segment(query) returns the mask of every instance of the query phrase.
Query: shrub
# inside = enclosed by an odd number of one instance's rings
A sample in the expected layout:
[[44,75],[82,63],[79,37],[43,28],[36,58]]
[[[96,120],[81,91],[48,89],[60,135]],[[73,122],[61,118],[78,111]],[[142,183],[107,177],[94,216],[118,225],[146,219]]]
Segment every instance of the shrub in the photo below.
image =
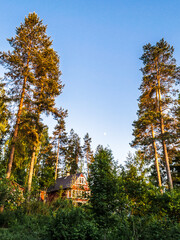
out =
[[48,233],[47,235],[48,239],[55,240],[67,240],[71,239],[76,240],[87,240],[85,239],[92,240],[100,239],[98,236],[98,228],[91,216],[87,216],[86,212],[84,212],[81,208],[77,208],[73,207],[70,209],[59,209],[56,214],[52,215],[52,217],[48,227]]

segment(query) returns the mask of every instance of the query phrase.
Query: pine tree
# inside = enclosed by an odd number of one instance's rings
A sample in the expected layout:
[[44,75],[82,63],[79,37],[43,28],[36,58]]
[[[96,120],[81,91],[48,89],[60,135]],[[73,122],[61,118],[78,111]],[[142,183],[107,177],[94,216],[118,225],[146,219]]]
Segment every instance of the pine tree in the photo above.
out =
[[116,167],[111,150],[107,148],[103,148],[103,146],[98,146],[95,154],[93,163],[90,166],[89,184],[91,191],[90,202],[92,206],[92,209],[99,225],[106,227],[113,224],[114,214],[119,211],[119,208],[121,208],[121,204],[119,204],[118,194],[119,192],[119,184],[117,174]]
[[54,142],[53,144],[57,146],[56,162],[55,173],[55,180],[57,179],[58,173],[58,169],[59,159],[60,151],[63,151],[63,147],[65,143],[66,145],[67,139],[67,138],[65,130],[66,130],[65,125],[65,119],[67,116],[67,110],[59,109],[58,114],[56,114],[56,118],[58,123],[57,124],[53,133],[54,138]]
[[90,166],[92,163],[94,159],[93,158],[93,153],[91,149],[91,138],[90,138],[88,133],[87,133],[84,138],[84,142],[83,149],[86,162],[87,166],[87,176],[89,177]]
[[160,174],[158,149],[159,147],[157,142],[157,138],[155,134],[155,132],[157,129],[157,108],[158,108],[156,99],[152,98],[152,96],[154,93],[154,85],[153,81],[149,81],[149,84],[145,84],[147,81],[147,77],[145,74],[143,77],[143,81],[140,87],[141,93],[141,95],[138,100],[139,102],[138,107],[139,105],[139,109],[137,113],[138,117],[138,120],[134,121],[133,124],[134,129],[133,131],[134,139],[131,144],[131,146],[136,147],[140,147],[141,150],[144,154],[145,159],[147,164],[150,164],[152,160],[152,156],[153,156],[157,175],[157,179],[159,187],[163,186],[162,185],[161,180],[161,174]]
[[80,143],[80,139],[78,135],[78,134],[75,133],[73,129],[71,129],[68,139],[68,143],[67,148],[65,159],[66,171],[67,172],[71,174],[74,174],[78,172],[78,168],[79,164],[80,161],[83,156],[82,153],[82,149]]
[[[59,67],[59,59],[56,53],[52,48],[52,42],[46,34],[46,26],[43,25],[42,22],[35,13],[30,13],[23,23],[17,28],[15,37],[8,40],[14,51],[8,53],[2,52],[0,54],[1,63],[8,69],[7,73],[5,74],[8,86],[8,93],[11,97],[13,101],[17,103],[18,113],[17,111],[16,123],[14,127],[11,149],[7,171],[7,178],[10,178],[14,154],[18,133],[19,124],[20,124],[23,106],[27,106],[32,105],[31,110],[35,101],[36,103],[35,111],[38,109],[38,115],[43,112],[47,112],[52,109],[55,102],[55,97],[61,93],[62,86],[59,78],[60,74]],[[36,108],[38,104],[39,108]]]
[[[150,44],[145,45],[143,48],[144,52],[141,58],[143,62],[144,66],[142,69],[143,77],[143,81],[140,88],[142,93],[141,99],[145,98],[144,99],[143,103],[145,107],[145,110],[142,116],[139,116],[144,118],[143,124],[145,127],[141,133],[142,137],[144,132],[144,139],[148,145],[153,142],[154,154],[155,157],[157,150],[157,146],[155,152],[155,144],[158,139],[159,152],[159,156],[163,154],[163,158],[165,162],[167,177],[170,190],[173,186],[169,164],[170,149],[174,147],[174,145],[177,140],[173,132],[176,132],[175,127],[175,121],[172,112],[176,90],[174,86],[179,70],[176,66],[175,60],[173,57],[173,53],[174,49],[167,42],[162,39],[153,46]],[[138,131],[139,126],[136,123],[134,134],[137,139],[138,137]],[[151,130],[151,137],[149,138],[150,134]],[[146,121],[149,121],[147,125]],[[169,149],[169,155],[168,152],[168,147]]]
[[38,147],[38,151],[36,163],[34,169],[35,174],[34,175],[33,179],[37,181],[38,183],[39,188],[42,189],[47,190],[48,187],[54,183],[54,172],[56,161],[56,152],[54,151],[52,139],[49,137],[48,132],[48,126],[44,127],[43,131],[41,135],[40,144]]
[[[26,181],[28,181],[28,187],[29,185],[29,180],[27,177],[27,172],[28,174],[31,168],[33,172],[33,168],[30,160],[33,152],[33,148],[34,144],[38,144],[40,140],[40,136],[39,132],[43,131],[44,125],[43,123],[38,121],[37,116],[34,112],[34,114],[30,111],[28,111],[23,108],[21,117],[21,121],[19,127],[18,135],[16,145],[14,156],[13,166],[12,170],[13,176],[16,174],[19,182],[20,175],[18,178],[18,174],[17,170],[19,169],[20,170],[22,175],[24,176],[25,180],[23,183],[25,184]],[[19,164],[20,168],[17,168]],[[20,159],[20,155],[22,155],[21,157]]]

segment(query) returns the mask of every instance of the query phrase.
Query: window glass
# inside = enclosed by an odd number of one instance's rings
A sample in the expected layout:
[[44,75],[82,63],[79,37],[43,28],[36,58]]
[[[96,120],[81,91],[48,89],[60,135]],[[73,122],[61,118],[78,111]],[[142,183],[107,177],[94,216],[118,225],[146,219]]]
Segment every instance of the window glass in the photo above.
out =
[[75,199],[76,195],[76,190],[73,190],[73,196]]
[[80,177],[79,180],[80,185],[81,184],[85,184],[85,181],[84,177]]

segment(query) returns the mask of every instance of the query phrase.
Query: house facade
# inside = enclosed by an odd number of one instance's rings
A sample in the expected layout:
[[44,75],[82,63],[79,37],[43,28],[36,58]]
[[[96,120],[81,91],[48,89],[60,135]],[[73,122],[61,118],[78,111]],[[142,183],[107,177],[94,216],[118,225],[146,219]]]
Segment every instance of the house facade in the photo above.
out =
[[47,191],[48,197],[48,201],[52,201],[59,197],[70,199],[76,204],[80,205],[86,203],[88,200],[88,196],[90,195],[90,191],[87,180],[83,173],[80,173],[71,175],[65,177],[57,178],[55,183],[53,186],[49,187]]

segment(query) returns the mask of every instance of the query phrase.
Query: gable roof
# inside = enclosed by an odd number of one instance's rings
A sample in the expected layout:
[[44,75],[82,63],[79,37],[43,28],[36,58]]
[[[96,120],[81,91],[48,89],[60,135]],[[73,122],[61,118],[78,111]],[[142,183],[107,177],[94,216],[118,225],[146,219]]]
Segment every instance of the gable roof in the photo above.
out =
[[65,189],[70,188],[74,183],[79,177],[82,173],[80,173],[71,175],[65,177],[57,178],[55,183],[54,185],[49,187],[47,190],[47,192],[51,192],[58,191],[60,188]]

